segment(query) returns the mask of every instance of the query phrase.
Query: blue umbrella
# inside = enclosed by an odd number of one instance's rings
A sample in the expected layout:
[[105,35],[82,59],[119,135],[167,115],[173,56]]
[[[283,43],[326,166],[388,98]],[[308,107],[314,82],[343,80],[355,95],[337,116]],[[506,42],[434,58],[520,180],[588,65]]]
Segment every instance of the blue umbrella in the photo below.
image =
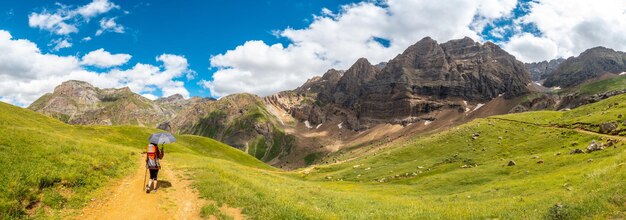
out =
[[166,144],[171,143],[176,141],[176,139],[172,134],[164,132],[159,132],[161,133],[156,133],[151,135],[149,138],[149,142],[152,143],[160,145],[161,144]]

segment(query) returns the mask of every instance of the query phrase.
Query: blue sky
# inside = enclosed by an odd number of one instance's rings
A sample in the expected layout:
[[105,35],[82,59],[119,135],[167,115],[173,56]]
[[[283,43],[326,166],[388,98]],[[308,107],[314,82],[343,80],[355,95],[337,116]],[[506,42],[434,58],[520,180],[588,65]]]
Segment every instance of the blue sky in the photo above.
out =
[[576,55],[589,47],[604,46],[620,50],[626,50],[626,0],[600,0],[596,1],[576,0],[392,0],[361,1],[335,0],[289,0],[253,1],[245,0],[178,1],[164,0],[147,1],[115,0],[22,0],[18,1],[0,0],[0,52],[4,56],[0,61],[0,100],[18,105],[25,106],[63,81],[70,79],[84,80],[100,87],[117,87],[128,86],[134,91],[150,98],[179,93],[189,96],[217,97],[240,92],[254,93],[262,96],[297,87],[311,77],[323,74],[328,68],[347,69],[358,58],[365,57],[372,63],[387,61],[421,38],[429,36],[441,42],[468,36],[480,42],[493,41],[522,61],[531,62]]
[[[64,0],[55,1],[25,0],[16,1],[2,0],[0,9],[2,14],[0,28],[11,32],[14,38],[27,39],[36,43],[42,51],[63,55],[83,55],[88,52],[101,48],[113,53],[127,53],[133,56],[130,62],[124,65],[129,66],[136,62],[155,63],[155,57],[163,53],[168,53],[181,55],[188,59],[191,69],[197,72],[198,76],[185,85],[192,95],[210,96],[209,90],[203,88],[197,83],[201,78],[209,80],[214,69],[210,69],[209,59],[211,55],[222,53],[239,45],[250,39],[262,40],[269,43],[285,43],[285,39],[275,37],[271,31],[288,27],[301,28],[307,26],[313,18],[313,14],[319,14],[322,8],[336,9],[340,6],[352,2],[344,0],[292,0],[270,1],[228,0],[190,1],[183,5],[178,1],[165,0],[145,1],[112,1],[122,8],[118,10],[113,10],[103,17],[118,16],[117,22],[125,26],[125,34],[107,33],[97,37],[93,36],[98,28],[97,22],[91,22],[80,27],[79,32],[71,35],[73,46],[56,51],[52,51],[53,46],[46,46],[53,40],[59,37],[44,30],[28,27],[28,15],[33,12],[58,9],[57,3],[68,5],[87,5],[91,0],[68,1]],[[90,37],[94,40],[86,42],[80,42],[83,37]]]

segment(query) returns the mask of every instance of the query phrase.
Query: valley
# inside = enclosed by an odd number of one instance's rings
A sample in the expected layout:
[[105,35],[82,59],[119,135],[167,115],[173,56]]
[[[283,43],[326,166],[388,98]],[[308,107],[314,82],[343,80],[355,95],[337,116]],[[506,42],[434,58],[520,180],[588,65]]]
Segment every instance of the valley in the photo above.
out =
[[[186,174],[202,199],[239,208],[247,216],[260,219],[273,218],[306,218],[315,219],[344,218],[392,218],[403,219],[426,218],[505,218],[509,219],[554,217],[571,219],[582,218],[619,218],[624,208],[624,172],[626,161],[624,138],[618,135],[625,131],[626,125],[621,123],[609,134],[599,134],[601,124],[608,121],[624,121],[618,115],[626,110],[626,106],[617,103],[626,103],[626,95],[620,95],[568,111],[544,111],[514,114],[478,119],[442,132],[408,138],[404,141],[391,143],[388,148],[366,153],[357,158],[290,171],[277,170],[240,151],[207,138],[192,136],[178,136],[179,142],[166,146],[168,164]],[[135,157],[143,144],[143,137],[156,130],[129,126],[97,127],[71,126],[32,112],[2,104],[3,137],[13,130],[38,129],[42,145],[25,145],[19,144],[38,136],[14,134],[11,142],[27,148],[4,147],[2,154],[3,161],[20,159],[16,155],[27,157],[33,152],[57,151],[71,148],[76,153],[56,154],[66,162],[55,165],[57,171],[28,175],[33,181],[2,182],[3,188],[21,187],[22,196],[6,192],[2,192],[2,213],[18,216],[34,211],[31,215],[49,216],[62,209],[62,213],[75,213],[67,210],[81,207],[92,198],[89,190],[104,187],[103,182],[133,173],[137,164],[130,158]],[[119,155],[106,160],[93,160],[86,156],[93,150],[107,150],[106,155]],[[95,172],[87,176],[78,173],[105,165],[98,179],[106,181],[93,181]],[[12,170],[4,170],[3,176],[17,177],[24,174],[25,168],[17,167]],[[209,215],[226,215],[213,206],[205,205],[200,212]],[[603,146],[602,150],[587,152],[587,148],[594,140]],[[5,149],[26,150],[21,153],[11,153]],[[127,163],[107,163],[120,158]],[[35,163],[19,163],[32,168]],[[60,165],[74,160],[71,166]],[[94,149],[93,144],[107,147]],[[581,153],[572,153],[581,148]],[[7,178],[14,181],[21,178]]]
[[4,1],[0,7],[0,220],[43,219],[109,220],[126,219],[288,220],[453,219],[517,220],[538,219],[553,220],[626,219],[626,33],[626,0],[317,0],[215,1],[63,0]]
[[[582,54],[584,61],[572,57],[564,61],[525,65],[492,43],[478,43],[466,38],[439,44],[431,38],[424,38],[387,63],[374,65],[362,58],[346,71],[331,69],[322,76],[310,79],[299,88],[264,97],[248,94],[233,94],[216,99],[195,97],[185,99],[180,94],[152,101],[127,89],[101,89],[80,81],[67,81],[25,109],[0,102],[0,163],[14,164],[13,169],[0,171],[5,178],[0,181],[0,218],[90,218],[122,216],[141,206],[131,206],[139,199],[167,205],[151,207],[157,218],[266,219],[456,219],[462,218],[541,219],[622,218],[626,215],[625,178],[626,148],[626,76],[608,69],[601,74],[562,88],[549,88],[531,80],[530,67],[540,79],[552,79],[579,62],[605,62],[600,48]],[[146,136],[162,129],[176,134],[178,142],[166,145],[167,175],[163,179],[169,186],[154,196],[138,192],[140,158]]]

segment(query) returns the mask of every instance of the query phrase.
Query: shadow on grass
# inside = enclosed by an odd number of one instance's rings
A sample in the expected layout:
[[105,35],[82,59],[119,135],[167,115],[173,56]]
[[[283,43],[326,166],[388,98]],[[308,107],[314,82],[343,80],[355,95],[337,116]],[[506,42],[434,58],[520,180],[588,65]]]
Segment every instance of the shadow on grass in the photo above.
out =
[[172,185],[169,181],[165,180],[158,180],[157,185],[158,183],[158,188],[160,188],[164,189],[172,187]]

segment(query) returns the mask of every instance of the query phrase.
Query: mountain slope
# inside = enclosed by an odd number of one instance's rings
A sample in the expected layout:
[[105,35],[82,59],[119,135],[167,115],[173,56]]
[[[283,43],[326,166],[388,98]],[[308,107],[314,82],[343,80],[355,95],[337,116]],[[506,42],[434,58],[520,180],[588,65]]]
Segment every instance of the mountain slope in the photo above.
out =
[[[376,150],[357,158],[332,164],[313,166],[293,172],[278,171],[239,151],[206,138],[191,136],[178,136],[179,142],[166,146],[167,161],[185,170],[202,197],[235,207],[241,207],[245,215],[253,219],[286,219],[303,218],[326,219],[410,219],[473,218],[538,219],[621,218],[626,208],[626,190],[624,186],[626,155],[623,136],[602,135],[594,133],[593,127],[585,126],[623,120],[618,114],[626,109],[626,95],[621,95],[565,112],[542,111],[480,119],[437,134],[416,136],[385,149]],[[23,216],[27,214],[38,218],[57,214],[37,210],[81,207],[94,189],[101,187],[105,180],[127,173],[130,167],[140,166],[132,158],[143,149],[147,135],[155,130],[137,127],[119,126],[71,126],[27,110],[0,103],[0,148],[0,163],[11,164],[11,169],[1,169],[0,205],[1,216]],[[594,140],[609,148],[580,154],[569,154],[574,149],[585,149]],[[207,204],[205,212],[216,209]],[[516,166],[507,166],[511,160],[515,162]]]
[[584,82],[601,76],[607,73],[618,74],[626,71],[626,53],[602,47],[597,47],[586,50],[577,57],[571,57],[561,63],[551,76],[546,79],[544,85],[548,87],[558,86],[563,87],[570,87],[578,85]]
[[[626,208],[625,188],[623,184],[626,156],[623,136],[608,136],[575,129],[577,119],[591,113],[597,122],[612,121],[617,117],[613,111],[624,111],[625,105],[612,106],[611,113],[603,113],[609,103],[626,103],[626,95],[621,95],[565,113],[547,111],[508,115],[500,117],[480,119],[437,134],[416,136],[404,142],[394,144],[386,149],[376,149],[363,156],[333,164],[308,167],[286,175],[243,169],[237,166],[216,166],[210,163],[194,168],[199,171],[195,177],[201,193],[215,200],[244,208],[246,214],[258,219],[293,218],[342,219],[455,219],[463,218],[540,219],[620,218]],[[602,150],[579,154],[569,154],[575,149],[586,149],[594,140],[608,147]],[[546,122],[558,119],[557,114],[567,115],[558,128]],[[510,161],[515,161],[515,166],[507,166]]]
[[149,127],[156,127],[156,125],[174,116],[182,104],[174,104],[177,102],[193,102],[198,101],[198,98],[187,100],[180,100],[181,97],[175,95],[167,99],[152,101],[133,92],[128,88],[114,89],[100,89],[93,86],[88,83],[80,81],[67,81],[56,87],[53,93],[46,94],[31,104],[29,109],[51,116],[70,124],[97,125],[137,125]]
[[[381,69],[372,65],[365,59],[359,59],[354,65],[344,72],[331,70],[322,77],[310,80],[301,87],[289,93],[280,93],[270,102],[290,112],[296,119],[316,124],[320,124],[331,115],[341,117],[348,128],[355,130],[364,130],[376,124],[385,123],[403,124],[434,119],[433,113],[448,109],[464,112],[468,102],[485,102],[502,95],[510,99],[529,92],[527,86],[530,82],[529,76],[522,63],[493,43],[480,44],[469,38],[454,40],[441,44],[428,37],[421,40],[390,61]],[[290,103],[278,103],[282,99],[288,99]],[[289,94],[296,97],[288,98]],[[297,97],[308,97],[303,99]],[[313,100],[308,102],[302,100]]]
[[213,99],[194,97],[190,99],[185,99],[179,94],[151,101],[133,92],[128,88],[116,89],[101,89],[80,81],[67,81],[56,87],[53,93],[46,94],[30,105],[29,109],[48,115],[70,124],[95,125],[136,125],[172,131],[181,134],[194,134],[214,138],[245,151],[258,158],[268,162],[279,158],[289,152],[293,144],[293,137],[285,134],[278,120],[268,112],[260,98],[256,96],[245,94],[239,94],[225,97],[219,101]]
[[264,98],[267,104],[285,124],[287,132],[297,137],[297,143],[292,155],[286,158],[283,162],[296,167],[315,162],[320,162],[324,156],[345,148],[357,148],[380,140],[391,141],[401,137],[448,128],[475,118],[510,112],[519,97],[529,93],[530,78],[522,63],[493,43],[480,44],[469,38],[454,40],[440,44],[428,37],[419,41],[385,64],[374,66],[367,59],[361,58],[345,71],[331,69],[322,76],[310,79],[300,87],[291,91],[286,91]]
[[294,140],[292,136],[285,134],[278,119],[266,109],[264,102],[257,96],[249,94],[236,94],[221,98],[220,100],[200,102],[187,107],[180,111],[178,115],[160,127],[175,133],[184,134],[191,134],[214,138],[246,152],[263,161],[270,162],[288,154],[293,146]]
[[529,71],[531,75],[531,79],[536,82],[544,80],[552,74],[565,59],[561,58],[557,59],[555,59],[548,61],[536,62],[530,63],[526,63],[524,64],[525,66]]
[[[0,219],[29,216],[37,218],[44,218],[52,216],[62,217],[81,207],[93,197],[95,190],[100,189],[110,181],[127,174],[139,166],[139,153],[143,151],[150,134],[159,130],[154,129],[130,126],[73,126],[35,112],[0,102],[0,163],[4,167],[0,172]],[[178,154],[185,154],[217,158],[224,161],[234,161],[240,165],[263,169],[271,169],[269,166],[231,147],[207,138],[183,135],[177,137],[179,142],[165,146],[170,159]]]

